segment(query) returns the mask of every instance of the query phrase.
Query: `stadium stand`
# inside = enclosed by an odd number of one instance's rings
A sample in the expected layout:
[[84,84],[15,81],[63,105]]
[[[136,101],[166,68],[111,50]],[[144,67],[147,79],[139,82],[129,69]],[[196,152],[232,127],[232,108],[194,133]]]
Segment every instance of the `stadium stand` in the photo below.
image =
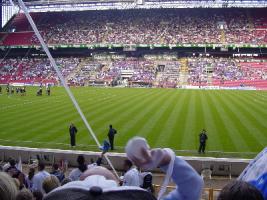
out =
[[[69,84],[76,85],[88,85],[101,83],[105,85],[109,85],[114,81],[122,81],[127,79],[128,84],[150,84],[159,87],[176,87],[182,84],[180,69],[181,61],[147,60],[143,58],[126,58],[121,60],[97,61],[91,58],[76,58],[57,58],[56,61],[62,71],[63,75],[67,80]],[[263,89],[267,87],[267,61],[259,59],[218,58],[206,57],[193,57],[187,58],[188,66],[187,85],[198,86],[213,86],[230,87],[251,86],[259,89]],[[50,65],[48,60],[44,58],[26,58],[22,59],[7,59],[3,60],[0,66],[1,77],[0,81],[2,84],[18,82],[23,83],[50,83],[57,84],[58,80],[55,72]]]
[[[266,16],[262,13],[255,16],[255,11],[247,12],[243,10],[234,9],[229,13],[222,9],[220,10],[215,9],[208,12],[202,12],[202,10],[178,10],[180,11],[170,9],[167,13],[164,9],[155,11],[151,10],[143,11],[137,11],[133,10],[129,11],[102,11],[78,12],[34,13],[32,16],[44,36],[45,40],[50,44],[94,44],[98,43],[105,44],[167,44],[190,43],[202,44],[209,43],[222,44],[226,43],[245,44],[266,44]],[[6,31],[13,30],[17,33],[9,33],[11,36],[4,39],[3,44],[8,45],[20,44],[25,45],[35,44],[36,43],[26,18],[23,14],[20,13],[14,17],[12,21],[5,27]],[[9,38],[16,36],[14,43]]]

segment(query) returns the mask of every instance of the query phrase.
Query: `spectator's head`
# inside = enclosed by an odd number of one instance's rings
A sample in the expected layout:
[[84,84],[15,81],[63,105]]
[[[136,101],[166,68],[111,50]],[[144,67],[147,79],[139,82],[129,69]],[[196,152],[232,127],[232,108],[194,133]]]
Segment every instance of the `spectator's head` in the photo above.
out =
[[90,168],[83,173],[80,178],[80,180],[84,180],[86,177],[94,175],[99,175],[103,176],[108,180],[112,180],[117,181],[117,180],[113,173],[109,171],[109,170],[105,168],[100,166],[98,166]]
[[46,194],[47,193],[48,193],[54,189],[60,186],[60,183],[57,177],[53,175],[46,177],[43,182],[43,185],[42,186]]
[[35,190],[34,192],[33,190],[33,195],[35,200],[43,200],[43,195],[41,191],[37,190]]
[[102,161],[102,157],[99,157],[96,161],[97,166],[101,166]]
[[110,130],[112,127],[112,125],[109,125]]
[[218,200],[264,200],[262,195],[258,189],[246,182],[242,181],[233,181],[225,186],[222,190],[218,198]]
[[128,160],[124,160],[124,165],[123,166],[125,171],[128,171],[132,166],[133,165],[131,161],[127,159]]
[[79,155],[77,159],[77,162],[79,166],[78,165],[78,169],[82,172],[86,171],[87,169],[87,165],[85,165],[85,159],[83,155]]
[[4,172],[0,172],[0,199],[7,200],[15,200],[18,190],[14,181],[8,174]]
[[10,166],[13,167],[16,165],[16,162],[14,158],[10,158],[9,161]]
[[45,168],[45,164],[41,162],[39,162],[38,166],[38,170],[41,171],[43,171]]
[[80,165],[84,165],[85,161],[85,159],[83,155],[79,155],[77,158],[77,163]]
[[34,200],[33,194],[28,190],[27,189],[23,189],[19,191],[16,197],[16,200]]
[[59,169],[59,165],[55,163],[52,165],[52,170],[55,171]]
[[94,162],[94,159],[92,157],[90,160],[91,164],[95,163]]
[[70,178],[64,178],[61,183],[61,187],[62,186],[72,181]]

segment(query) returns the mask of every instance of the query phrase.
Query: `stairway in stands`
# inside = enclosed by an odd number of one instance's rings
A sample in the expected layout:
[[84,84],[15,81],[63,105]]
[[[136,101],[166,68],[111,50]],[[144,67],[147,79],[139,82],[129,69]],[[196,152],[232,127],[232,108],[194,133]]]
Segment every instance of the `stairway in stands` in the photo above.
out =
[[220,39],[222,44],[225,44],[226,40],[226,37],[224,29],[221,29],[221,38]]
[[65,78],[66,82],[67,81],[73,78],[74,76],[75,78],[75,75],[79,73],[80,70],[81,72],[81,68],[85,65],[86,65],[86,64],[89,60],[89,58],[85,58],[87,59],[82,60],[76,68],[77,69],[75,69],[66,77]]
[[188,75],[188,59],[186,58],[183,58],[179,59],[179,60],[181,68],[180,66],[180,72],[179,77],[180,77],[179,81],[180,79],[179,85],[187,85]]

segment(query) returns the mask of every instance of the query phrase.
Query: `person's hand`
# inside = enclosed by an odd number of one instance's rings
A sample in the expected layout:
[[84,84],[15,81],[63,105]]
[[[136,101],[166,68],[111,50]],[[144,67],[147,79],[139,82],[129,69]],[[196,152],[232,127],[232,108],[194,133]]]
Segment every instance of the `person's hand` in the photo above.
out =
[[164,166],[169,164],[171,159],[171,157],[167,151],[163,149],[152,149],[152,150],[144,148],[142,148],[140,149],[142,156],[143,157],[138,157],[134,155],[131,155],[129,158],[136,166],[142,168],[146,170]]

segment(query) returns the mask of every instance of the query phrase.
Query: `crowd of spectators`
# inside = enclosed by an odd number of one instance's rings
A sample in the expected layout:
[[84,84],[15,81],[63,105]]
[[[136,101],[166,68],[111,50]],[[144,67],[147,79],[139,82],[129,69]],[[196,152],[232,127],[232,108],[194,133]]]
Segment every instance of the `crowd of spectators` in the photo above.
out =
[[[51,66],[49,60],[46,58],[18,58],[14,59],[3,59],[0,65],[0,82],[24,82],[29,83],[42,82],[44,81],[56,83],[58,80],[55,70]],[[68,77],[68,76],[79,64],[80,58],[58,58],[55,60],[64,77]]]
[[[71,200],[84,199],[105,199],[109,200],[118,199],[130,199],[128,200],[138,199],[155,200],[155,192],[153,186],[153,175],[148,169],[160,168],[164,172],[166,172],[166,177],[171,178],[177,187],[167,195],[161,197],[161,190],[158,194],[158,199],[169,200],[181,200],[185,199],[196,200],[201,198],[204,181],[201,177],[188,163],[178,156],[170,149],[150,149],[143,147],[136,148],[142,151],[141,157],[137,157],[137,154],[131,154],[131,151],[135,151],[127,145],[126,150],[127,158],[123,163],[123,176],[118,177],[106,168],[101,165],[102,156],[98,158],[95,163],[93,159],[90,164],[86,163],[85,157],[82,155],[77,156],[77,167],[72,169],[68,176],[64,171],[64,167],[60,168],[57,164],[53,164],[51,171],[40,161],[29,166],[29,171],[28,176],[23,172],[21,162],[17,163],[13,158],[9,158],[9,162],[0,167],[0,199],[7,200],[50,200],[67,199]],[[266,160],[265,149],[255,158],[241,174],[237,181],[232,181],[224,187],[218,197],[218,200],[263,200],[267,198],[266,191],[266,169],[264,164]],[[141,173],[139,169],[146,169],[146,171]],[[161,189],[167,188],[165,184]],[[38,171],[35,171],[38,166]]]
[[[199,9],[191,10],[185,9],[181,10],[171,9],[166,10],[162,9],[156,10],[98,11],[74,12],[66,12],[44,13],[38,15],[35,20],[46,42],[50,44],[145,44],[171,44],[192,43],[203,44],[207,43],[224,44],[242,44],[246,43],[251,44],[266,44],[267,40],[265,23],[267,20],[266,14],[256,17],[250,17],[257,13],[257,10],[250,11],[234,9],[229,10],[219,9],[211,9],[205,10]],[[18,31],[32,31],[29,26],[24,26],[26,30],[22,30],[20,23],[11,23],[14,30],[18,26]],[[35,35],[32,40],[33,45],[38,43]],[[21,13],[18,17],[22,19]],[[26,24],[22,20],[21,24]]]
[[[181,62],[179,59],[171,60],[150,60],[143,58],[135,58],[131,57],[114,60],[95,60],[92,58],[72,58],[56,58],[56,62],[68,83],[74,85],[87,85],[93,83],[103,82],[110,86],[112,81],[121,81],[126,80],[130,83],[145,83],[160,87],[175,87],[182,84],[193,85],[211,85],[214,83],[222,85],[227,81],[258,80],[267,80],[267,62],[257,59],[253,59],[214,57],[192,57],[186,58],[187,62],[187,66],[183,66],[188,69],[188,73],[181,72]],[[7,83],[18,82],[29,83],[58,83],[59,81],[54,69],[51,66],[48,59],[42,58],[25,58],[23,59],[3,59],[0,65],[0,83]],[[181,74],[188,79],[185,84],[181,78]]]
[[266,80],[267,70],[267,62],[260,62],[257,60],[255,61],[247,59],[223,58],[216,58],[197,57],[193,58],[189,58],[188,61],[189,73],[188,84],[195,85],[200,85],[198,84],[204,85],[208,83],[209,76],[212,82],[219,82],[222,84],[227,81],[253,80]]
[[[54,163],[51,168],[47,166],[42,162],[29,165],[26,169],[22,170],[21,163],[18,163],[12,158],[9,159],[8,163],[0,166],[0,199],[11,200],[19,199],[22,200],[42,200],[48,193],[57,188],[71,182],[75,181],[84,180],[88,174],[87,170],[92,169],[96,167],[96,171],[100,165],[101,167],[103,156],[99,157],[95,162],[92,158],[90,162],[91,163],[87,163],[83,155],[79,155],[77,158],[77,163],[78,167],[73,169],[68,173],[65,168]],[[152,173],[148,172],[140,172],[133,164],[130,160],[125,160],[123,166],[124,171],[119,183],[122,186],[134,186],[142,188],[152,193],[154,192],[152,181]],[[9,184],[3,186],[1,181],[4,181],[1,179],[6,179],[5,184]],[[28,174],[22,172],[28,169]],[[10,193],[7,192],[11,189]],[[11,188],[4,188],[9,187]]]

